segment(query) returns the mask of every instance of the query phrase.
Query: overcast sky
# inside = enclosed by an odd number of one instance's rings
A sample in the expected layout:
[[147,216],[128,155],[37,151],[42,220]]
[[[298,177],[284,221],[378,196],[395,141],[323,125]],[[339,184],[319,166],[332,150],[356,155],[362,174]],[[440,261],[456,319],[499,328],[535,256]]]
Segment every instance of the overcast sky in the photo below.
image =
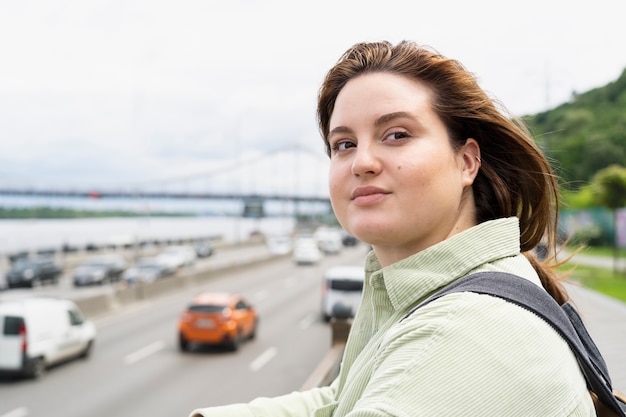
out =
[[[358,41],[410,39],[434,47],[447,56],[461,60],[477,76],[482,86],[519,116],[546,110],[568,100],[573,91],[582,92],[613,82],[626,67],[626,27],[619,1],[534,0],[511,2],[484,0],[465,1],[321,0],[304,2],[284,0],[175,0],[0,0],[0,185],[85,186],[97,188],[146,185],[183,189],[201,186],[210,191],[226,188],[252,192],[279,192],[326,195],[327,163],[315,121],[316,94],[325,73],[346,49]],[[305,150],[295,157],[291,152],[295,149]]]

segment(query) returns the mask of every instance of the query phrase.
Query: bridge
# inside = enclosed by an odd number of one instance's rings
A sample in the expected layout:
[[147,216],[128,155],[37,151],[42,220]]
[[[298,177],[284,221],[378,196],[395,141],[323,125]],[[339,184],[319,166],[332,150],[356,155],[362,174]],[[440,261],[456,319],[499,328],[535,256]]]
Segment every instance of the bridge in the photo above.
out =
[[0,190],[0,195],[9,196],[64,198],[114,199],[188,199],[211,200],[258,200],[265,201],[269,200],[280,201],[307,202],[314,202],[329,203],[329,197],[325,196],[277,194],[242,194],[229,192],[225,193],[213,192],[193,192],[171,191],[114,190],[76,189],[27,188],[21,187],[12,188],[2,187]]
[[[177,206],[199,204],[226,203],[243,209],[243,214],[252,217],[263,216],[265,204],[270,202],[275,207],[279,204],[283,207],[290,204],[293,212],[298,212],[300,206],[317,207],[316,211],[328,211],[330,206],[327,190],[326,180],[323,175],[303,172],[300,156],[289,158],[289,165],[293,165],[290,170],[283,156],[282,162],[276,163],[271,158],[283,150],[265,153],[256,158],[224,165],[208,171],[179,176],[141,181],[127,181],[123,184],[103,186],[70,185],[64,184],[45,185],[12,181],[0,178],[0,205],[9,206],[19,200],[21,206],[32,204],[60,207],[67,205],[95,210],[111,208],[117,202],[136,203],[157,206],[166,201],[170,203],[176,201]],[[302,147],[295,149],[314,161],[321,156]],[[311,190],[322,190],[318,193],[311,192]],[[324,172],[325,168],[320,166],[320,172]],[[268,167],[268,161],[275,166]]]

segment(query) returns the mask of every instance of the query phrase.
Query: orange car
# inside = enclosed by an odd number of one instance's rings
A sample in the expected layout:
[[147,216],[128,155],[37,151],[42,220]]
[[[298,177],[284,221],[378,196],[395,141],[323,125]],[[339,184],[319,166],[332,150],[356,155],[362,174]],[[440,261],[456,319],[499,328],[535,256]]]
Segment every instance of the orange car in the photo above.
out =
[[237,350],[243,340],[255,338],[258,321],[257,311],[241,295],[235,294],[215,292],[204,292],[195,296],[192,302],[180,316],[178,327],[179,333],[179,349],[186,352],[193,343],[202,344],[225,345],[232,350]]

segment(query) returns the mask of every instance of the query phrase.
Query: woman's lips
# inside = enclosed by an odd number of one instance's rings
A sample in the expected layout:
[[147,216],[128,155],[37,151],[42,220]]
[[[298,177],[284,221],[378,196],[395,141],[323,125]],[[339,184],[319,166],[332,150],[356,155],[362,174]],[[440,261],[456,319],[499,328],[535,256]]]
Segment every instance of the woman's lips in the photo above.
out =
[[354,190],[351,196],[351,200],[356,204],[361,206],[370,205],[377,203],[384,199],[390,192],[384,189],[372,186],[366,186],[364,187],[359,187]]

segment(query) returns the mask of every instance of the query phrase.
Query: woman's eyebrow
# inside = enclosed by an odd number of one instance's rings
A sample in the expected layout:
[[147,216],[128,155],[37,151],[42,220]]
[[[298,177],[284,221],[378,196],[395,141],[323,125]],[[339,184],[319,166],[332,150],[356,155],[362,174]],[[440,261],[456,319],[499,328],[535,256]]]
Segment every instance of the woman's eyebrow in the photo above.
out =
[[[409,112],[401,111],[386,114],[381,116],[373,122],[376,127],[377,127],[396,119],[403,118],[410,119],[415,121],[419,121],[417,117],[413,114]],[[352,129],[346,126],[338,126],[329,131],[329,137],[335,134],[349,134],[353,132]]]
[[374,125],[378,127],[379,126],[384,124],[395,119],[402,118],[408,118],[416,121],[416,117],[412,114],[408,112],[400,111],[402,112],[395,112],[387,114],[381,116],[377,119],[375,120]]
[[348,133],[352,133],[352,129],[346,126],[338,126],[330,130],[330,131],[328,135],[329,137],[335,134]]

